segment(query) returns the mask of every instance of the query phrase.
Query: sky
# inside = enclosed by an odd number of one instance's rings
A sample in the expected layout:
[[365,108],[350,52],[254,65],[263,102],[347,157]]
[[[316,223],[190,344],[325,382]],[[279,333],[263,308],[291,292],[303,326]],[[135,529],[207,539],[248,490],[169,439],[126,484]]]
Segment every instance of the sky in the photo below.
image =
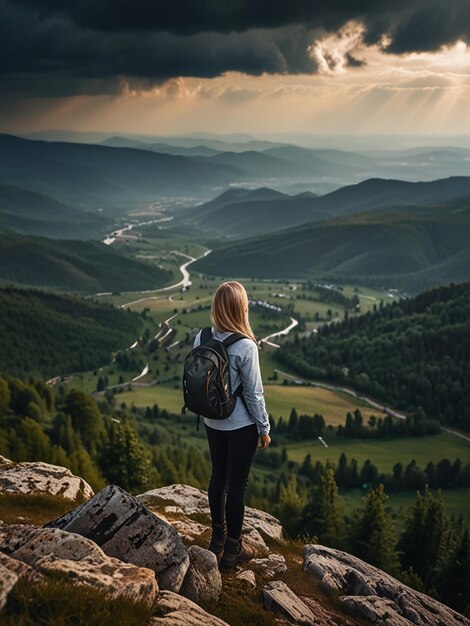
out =
[[470,134],[470,0],[173,0],[0,0],[0,132],[23,133],[51,129],[168,135],[199,132],[264,134],[298,132],[336,134]]

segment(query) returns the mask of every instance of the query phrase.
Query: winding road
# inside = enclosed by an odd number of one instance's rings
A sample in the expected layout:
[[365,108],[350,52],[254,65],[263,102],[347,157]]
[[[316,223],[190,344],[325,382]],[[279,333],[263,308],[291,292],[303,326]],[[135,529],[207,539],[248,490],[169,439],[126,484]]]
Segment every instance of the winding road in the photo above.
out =
[[[182,264],[179,269],[183,276],[183,277],[178,283],[159,289],[151,290],[152,293],[164,292],[167,291],[180,288],[186,288],[191,285],[190,274],[187,267],[196,261],[206,256],[212,252],[208,248],[203,254],[198,257],[193,257],[178,251],[170,251],[173,253],[185,257],[190,260]],[[149,300],[156,300],[161,296],[150,296],[126,303],[120,305],[120,308],[125,308],[131,305]]]

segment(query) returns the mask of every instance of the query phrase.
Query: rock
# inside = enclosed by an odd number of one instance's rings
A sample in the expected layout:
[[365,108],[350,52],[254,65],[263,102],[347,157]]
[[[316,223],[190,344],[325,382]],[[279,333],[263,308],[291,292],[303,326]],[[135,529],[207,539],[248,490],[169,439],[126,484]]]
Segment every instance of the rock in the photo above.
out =
[[391,600],[374,596],[344,596],[338,599],[345,611],[351,614],[359,616],[378,624],[383,624],[389,626],[410,626],[411,622],[406,618],[397,613],[395,603]]
[[372,621],[389,626],[406,624],[403,619],[418,626],[455,626],[470,625],[470,621],[445,605],[426,595],[412,589],[381,570],[345,552],[318,545],[309,544],[304,547],[304,562],[303,569],[309,572],[320,581],[321,588],[327,593],[341,593],[350,597],[342,599],[342,605],[356,614],[367,615]]
[[11,592],[19,579],[18,574],[11,570],[6,568],[1,562],[0,565],[0,612],[6,604],[8,597],[9,593]]
[[158,593],[158,586],[153,570],[125,563],[112,557],[105,557],[101,563],[87,557],[79,561],[62,559],[54,560],[43,560],[39,567],[41,572],[48,575],[53,574],[59,574],[72,582],[104,590],[112,597],[125,597],[135,600],[144,600],[149,606],[153,606]]
[[[201,513],[207,515],[208,525],[211,521],[207,492],[184,484],[174,484],[149,491],[137,496],[141,502],[151,509],[161,509],[168,512],[190,515],[196,513]],[[283,531],[281,523],[273,516],[265,512],[249,507],[245,507],[244,526],[246,530],[256,529],[262,535],[279,540],[283,540]]]
[[23,494],[47,494],[59,496],[73,501],[78,500],[88,500],[94,493],[89,484],[80,477],[74,475],[66,468],[41,462],[31,462],[13,463],[1,456],[0,465],[0,493]]
[[10,553],[12,557],[34,566],[43,561],[52,559],[54,560],[61,559],[77,561],[86,558],[91,562],[102,563],[105,559],[105,553],[94,542],[80,535],[53,528],[36,528],[32,534],[28,534],[28,540],[20,547]]
[[249,586],[253,588],[257,587],[256,586],[256,578],[254,572],[250,570],[244,570],[242,571],[236,575],[236,578],[242,580],[246,581]]
[[20,578],[25,578],[29,581],[33,583],[37,583],[43,581],[44,577],[36,570],[27,564],[19,560],[12,558],[9,556],[0,552],[0,565],[13,572]]
[[0,552],[0,565],[15,573],[19,577],[27,576],[32,582],[37,582],[47,575],[59,573],[75,583],[104,589],[112,595],[126,596],[137,599],[142,594],[152,605],[158,592],[158,587],[153,570],[124,563],[120,560],[109,557],[91,540],[80,535],[53,528],[40,528],[24,525],[0,525],[0,549],[8,551],[10,556]]
[[25,544],[29,539],[38,534],[39,529],[35,526],[23,524],[15,524],[11,525],[7,524],[0,524],[0,551],[9,555],[16,550]]
[[305,603],[314,615],[318,624],[322,626],[354,626],[357,622],[349,620],[344,614],[338,611],[333,613],[330,605],[326,607],[312,598],[311,597],[299,595],[298,597]]
[[244,528],[242,535],[244,541],[255,548],[258,556],[265,556],[269,553],[269,549],[266,544],[264,540],[257,529],[253,528]]
[[159,588],[178,592],[180,588],[189,565],[189,557],[188,552],[176,530],[170,525],[150,511],[136,498],[117,486],[108,485],[90,500],[63,516],[47,524],[46,527],[56,527],[87,537],[100,546],[107,555],[120,559],[125,562],[152,569],[157,575]]
[[194,539],[204,534],[207,530],[207,526],[199,523],[185,516],[181,518],[177,519],[167,519],[162,515],[158,512],[158,516],[166,520],[169,524],[175,528],[182,538],[192,541]]
[[179,593],[184,596],[195,602],[217,600],[222,588],[222,581],[218,566],[217,558],[214,553],[196,545],[189,547],[190,564]]
[[299,624],[307,626],[318,626],[321,622],[317,622],[313,613],[295,594],[283,581],[275,580],[265,585],[263,589],[263,597],[265,606],[267,609],[284,617],[295,624]]
[[281,554],[272,553],[266,558],[256,559],[252,559],[249,564],[255,566],[264,576],[270,577],[284,572],[288,569],[285,563],[285,559]]
[[210,614],[205,611],[195,603],[179,594],[164,590],[160,592],[157,602],[157,607],[155,612],[159,617],[153,617],[149,623],[149,626],[229,626],[226,622]]

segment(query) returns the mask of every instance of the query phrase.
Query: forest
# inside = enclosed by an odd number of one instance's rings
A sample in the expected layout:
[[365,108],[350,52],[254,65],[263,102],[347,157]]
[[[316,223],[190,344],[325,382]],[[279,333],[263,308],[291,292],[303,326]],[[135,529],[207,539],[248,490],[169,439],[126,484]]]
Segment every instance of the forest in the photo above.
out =
[[321,326],[316,334],[287,341],[275,355],[279,362],[290,367],[299,374],[312,379],[327,380],[350,386],[394,406],[397,410],[416,411],[420,406],[427,418],[435,418],[441,423],[470,431],[470,282],[436,288],[412,298],[374,306],[375,310],[360,316],[351,316],[345,313],[345,320]]
[[13,287],[0,288],[0,352],[2,356],[2,371],[14,376],[33,374],[45,377],[62,376],[72,372],[89,370],[108,363],[111,352],[131,345],[142,332],[142,318],[134,313],[74,296],[60,295],[43,291]]

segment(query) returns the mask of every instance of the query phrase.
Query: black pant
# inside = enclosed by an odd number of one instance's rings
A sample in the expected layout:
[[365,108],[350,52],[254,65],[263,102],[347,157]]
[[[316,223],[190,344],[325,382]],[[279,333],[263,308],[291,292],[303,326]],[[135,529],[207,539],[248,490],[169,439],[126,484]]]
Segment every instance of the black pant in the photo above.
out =
[[[241,535],[245,506],[245,496],[251,465],[257,448],[258,438],[257,426],[254,424],[232,430],[222,431],[209,427],[205,424],[212,462],[212,472],[208,492],[209,505],[213,524],[221,524],[226,518],[227,526],[227,535],[232,538],[238,539]],[[227,492],[227,498],[225,503],[225,492]]]

